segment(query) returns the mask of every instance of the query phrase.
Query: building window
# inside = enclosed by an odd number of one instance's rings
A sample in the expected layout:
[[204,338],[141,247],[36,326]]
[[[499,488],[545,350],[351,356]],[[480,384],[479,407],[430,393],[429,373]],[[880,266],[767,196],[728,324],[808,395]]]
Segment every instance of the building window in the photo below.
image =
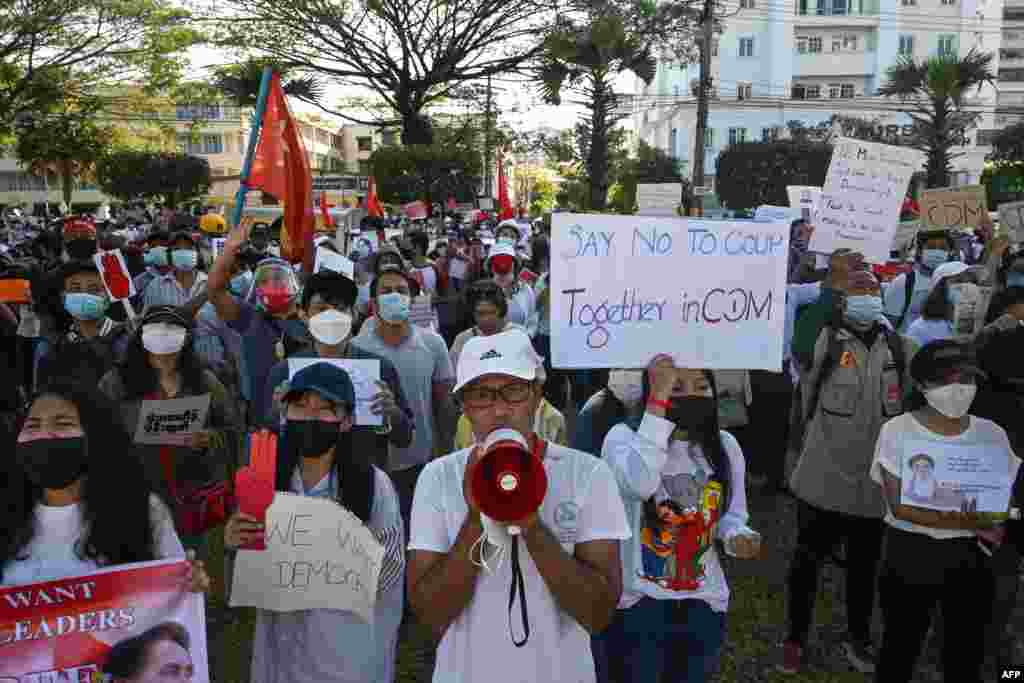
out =
[[715,144],[714,139],[714,129],[709,128],[705,130],[705,148],[713,148]]
[[939,36],[938,41],[938,47],[937,52],[940,57],[956,55],[956,34],[944,34]]
[[372,142],[372,137],[367,136],[365,137],[357,137],[357,147],[359,152],[368,152],[372,151],[373,147]]
[[680,96],[680,89],[679,85],[673,85],[673,96],[678,97]]
[[838,99],[840,95],[841,89],[841,84],[828,84],[828,97],[831,99]]
[[179,120],[193,120],[202,118],[202,109],[201,105],[187,104],[178,104],[176,107],[176,118]]
[[762,142],[768,142],[772,141],[776,138],[775,127],[764,127],[761,131],[761,138]]
[[956,0],[941,0],[941,4],[949,6],[952,6],[956,4]]
[[755,9],[755,0],[740,0],[740,9]]
[[831,52],[840,52],[842,49],[842,40],[840,36],[833,36],[831,44]]
[[218,104],[208,104],[203,106],[203,114],[205,119],[210,120],[219,120],[223,118],[223,114],[221,106]]
[[738,83],[737,88],[737,98],[740,100],[747,100],[752,98],[752,84],[748,83]]
[[746,141],[746,128],[729,128],[729,144],[732,145],[738,144]]
[[855,96],[854,85],[852,84],[842,84],[841,86],[840,97],[846,99],[852,98]]
[[821,53],[823,50],[823,40],[820,36],[818,37],[813,37],[809,38],[808,43],[808,53]]
[[899,35],[899,46],[898,51],[899,55],[909,57],[913,56],[914,50],[914,35]]
[[797,99],[801,100],[806,99],[819,99],[821,96],[821,90],[819,85],[794,84],[792,88],[792,99]]
[[745,38],[740,38],[739,43],[739,57],[754,57],[754,37],[747,37]]
[[717,57],[719,53],[719,45],[718,41],[713,41],[712,44],[712,55],[713,57]]
[[675,157],[677,149],[678,143],[678,128],[672,128],[669,135],[669,147],[668,151],[670,156]]
[[202,139],[202,153],[209,155],[223,153],[223,141],[221,135],[215,134],[205,134]]
[[178,149],[183,153],[191,155],[199,155],[203,153],[203,147],[201,142],[196,140],[190,134],[178,134],[176,140]]
[[851,51],[857,51],[858,47],[858,36],[849,34],[843,36],[843,49]]
[[917,5],[917,1],[915,0],[901,0],[902,7],[903,6],[915,6]]

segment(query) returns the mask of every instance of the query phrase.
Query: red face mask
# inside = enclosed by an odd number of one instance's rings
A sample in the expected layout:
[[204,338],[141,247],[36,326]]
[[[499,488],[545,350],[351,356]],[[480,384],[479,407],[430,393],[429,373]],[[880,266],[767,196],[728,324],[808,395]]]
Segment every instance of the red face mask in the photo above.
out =
[[257,294],[259,301],[270,314],[277,314],[285,312],[289,309],[293,298],[291,290],[286,286],[278,284],[269,284],[258,287]]
[[511,256],[506,254],[502,254],[493,257],[491,260],[491,265],[492,271],[496,274],[507,274],[512,270],[514,263],[514,258]]

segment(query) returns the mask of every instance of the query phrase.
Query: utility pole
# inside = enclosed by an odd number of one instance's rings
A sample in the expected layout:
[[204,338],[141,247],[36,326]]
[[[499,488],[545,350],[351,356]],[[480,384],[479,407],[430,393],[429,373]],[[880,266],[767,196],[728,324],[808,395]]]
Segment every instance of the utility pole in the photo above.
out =
[[492,77],[488,74],[487,81],[487,90],[485,120],[485,157],[484,161],[485,175],[484,173],[485,183],[484,196],[493,197],[492,188],[491,135],[492,101]]
[[714,37],[714,0],[704,0],[704,5],[701,17],[701,38],[698,44],[700,53],[700,75],[697,95],[698,99],[696,131],[694,145],[692,183],[693,191],[705,185],[705,154],[706,146],[705,142],[709,113],[709,101],[712,83],[711,68],[712,41]]

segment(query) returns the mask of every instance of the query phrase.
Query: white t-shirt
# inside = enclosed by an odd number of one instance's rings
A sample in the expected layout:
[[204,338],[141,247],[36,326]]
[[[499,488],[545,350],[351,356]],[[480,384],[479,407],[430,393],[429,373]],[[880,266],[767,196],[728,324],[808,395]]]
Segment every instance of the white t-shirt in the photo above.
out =
[[[928,450],[930,455],[941,457],[943,453],[941,445],[952,444],[961,447],[994,448],[1005,451],[1010,482],[1015,481],[1021,459],[1014,453],[1006,432],[992,421],[970,415],[969,426],[965,432],[956,436],[940,435],[926,428],[911,413],[905,413],[890,420],[882,426],[870,472],[871,479],[882,485],[882,468],[892,476],[899,478],[905,451],[914,442],[928,441],[936,443],[940,447]],[[885,522],[895,528],[914,533],[924,534],[936,539],[945,539],[973,537],[976,532],[969,530],[938,529],[922,526],[896,518],[890,511],[887,498]]]
[[[433,683],[536,683],[543,680],[564,683],[594,683],[595,673],[588,632],[558,606],[521,539],[519,548],[531,631],[528,643],[519,649],[513,644],[509,629],[509,592],[512,578],[511,565],[508,556],[493,574],[481,569],[471,603],[446,630],[437,650]],[[559,539],[565,552],[574,553],[575,545],[595,540],[624,540],[631,537],[615,479],[606,464],[590,455],[549,442],[544,462],[549,487],[540,511],[540,520]],[[417,482],[412,510],[409,549],[448,554],[468,514],[463,491],[463,477],[471,450],[464,449],[428,463]],[[518,638],[522,636],[518,603],[513,609],[513,624]]]
[[[66,506],[52,507],[40,504],[36,508],[36,534],[29,544],[20,554],[25,559],[18,559],[4,567],[0,585],[17,585],[58,580],[64,578],[91,573],[101,567],[103,563],[79,557],[76,551],[83,534],[82,507],[80,503]],[[154,496],[151,496],[151,518],[153,526],[155,559],[185,558],[185,551],[175,531],[172,517],[167,507]]]

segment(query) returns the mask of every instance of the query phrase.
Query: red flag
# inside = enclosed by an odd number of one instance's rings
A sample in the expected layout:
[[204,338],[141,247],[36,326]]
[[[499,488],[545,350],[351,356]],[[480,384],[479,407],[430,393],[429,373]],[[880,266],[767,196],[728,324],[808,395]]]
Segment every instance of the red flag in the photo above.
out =
[[377,197],[376,184],[374,177],[370,176],[369,180],[367,200],[367,212],[370,217],[384,217],[384,211]]
[[447,211],[452,212],[456,211],[457,207],[457,204],[454,197],[449,197],[447,201],[446,207]]
[[499,212],[498,220],[505,220],[514,218],[514,211],[509,198],[508,191],[508,183],[503,164],[500,158],[498,160],[498,177],[499,185],[498,189],[499,195]]
[[273,73],[260,130],[260,137],[247,183],[249,188],[263,190],[284,204],[283,222],[288,234],[288,249],[284,256],[294,263],[308,256],[306,245],[312,241],[314,223],[312,191],[312,178],[306,153],[300,137],[297,126],[291,115],[281,86],[279,74]]
[[323,218],[324,227],[334,227],[333,217],[330,214],[325,191],[320,193],[320,206]]

